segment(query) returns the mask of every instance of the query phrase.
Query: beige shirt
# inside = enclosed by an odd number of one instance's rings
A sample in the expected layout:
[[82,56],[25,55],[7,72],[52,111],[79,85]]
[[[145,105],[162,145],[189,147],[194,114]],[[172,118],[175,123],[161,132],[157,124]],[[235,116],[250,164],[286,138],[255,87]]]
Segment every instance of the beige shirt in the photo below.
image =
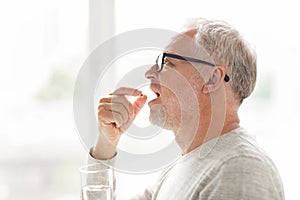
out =
[[[224,135],[214,139],[202,145],[191,152],[183,156],[176,162],[163,171],[158,181],[153,186],[146,189],[139,195],[131,198],[137,200],[224,200],[239,200],[244,199],[267,200],[284,200],[284,193],[282,183],[278,172],[275,166],[271,160],[258,146],[254,138],[247,134],[246,130],[240,127]],[[101,162],[90,157],[88,162]],[[113,160],[104,161],[109,164],[113,164]],[[122,197],[117,197],[117,199],[122,199]]]

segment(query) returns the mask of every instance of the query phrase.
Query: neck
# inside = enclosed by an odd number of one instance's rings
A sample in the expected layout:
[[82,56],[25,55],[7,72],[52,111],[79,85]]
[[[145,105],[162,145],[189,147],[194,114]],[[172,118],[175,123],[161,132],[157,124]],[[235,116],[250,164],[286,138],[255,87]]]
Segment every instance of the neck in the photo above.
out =
[[180,127],[179,131],[175,132],[177,142],[181,148],[183,153],[184,154],[188,153],[206,142],[210,140],[225,134],[239,127],[239,121],[238,112],[239,104],[236,103],[232,90],[225,87],[226,88],[221,88],[217,91],[210,93],[201,99],[200,96],[199,109],[199,114],[196,110],[196,113],[191,113],[189,119],[184,119],[187,117],[182,117],[184,127]]
[[[226,112],[225,117],[224,115],[223,120],[219,117],[214,119],[213,121],[211,115],[205,115],[209,117],[202,118],[200,122],[199,120],[199,125],[197,131],[195,131],[195,126],[189,126],[183,130],[179,132],[176,133],[176,141],[182,150],[183,154],[186,154],[210,140],[220,136],[226,134],[235,129],[239,127],[239,118],[237,112]],[[194,127],[194,132],[193,129],[193,128],[190,127]]]

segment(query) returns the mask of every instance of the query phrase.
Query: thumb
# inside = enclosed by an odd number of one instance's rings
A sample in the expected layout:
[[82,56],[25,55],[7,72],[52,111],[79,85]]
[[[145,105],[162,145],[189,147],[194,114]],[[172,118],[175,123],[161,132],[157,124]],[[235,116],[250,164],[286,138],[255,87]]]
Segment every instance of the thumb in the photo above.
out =
[[144,106],[147,99],[147,97],[148,96],[141,94],[133,104],[134,117],[136,116],[143,107]]

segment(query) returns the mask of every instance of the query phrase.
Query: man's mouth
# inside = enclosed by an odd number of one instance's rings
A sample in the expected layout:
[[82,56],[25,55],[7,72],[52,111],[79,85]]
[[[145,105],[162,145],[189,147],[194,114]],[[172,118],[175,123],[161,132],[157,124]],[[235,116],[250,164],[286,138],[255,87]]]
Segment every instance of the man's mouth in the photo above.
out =
[[160,100],[160,98],[161,94],[159,88],[153,85],[150,85],[150,88],[154,93],[156,97],[156,98],[153,99],[148,102],[148,105],[151,106],[153,104],[162,102]]

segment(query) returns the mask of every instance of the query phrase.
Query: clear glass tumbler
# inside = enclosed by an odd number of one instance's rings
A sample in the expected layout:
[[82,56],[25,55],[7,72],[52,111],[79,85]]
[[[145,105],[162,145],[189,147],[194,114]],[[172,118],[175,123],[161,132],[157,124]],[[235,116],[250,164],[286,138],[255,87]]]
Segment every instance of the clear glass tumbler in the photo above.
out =
[[81,176],[81,200],[112,200],[113,198],[113,180],[114,182],[113,173],[113,168],[108,165],[106,165],[102,163],[98,163],[96,164],[92,164],[83,166],[79,169]]

